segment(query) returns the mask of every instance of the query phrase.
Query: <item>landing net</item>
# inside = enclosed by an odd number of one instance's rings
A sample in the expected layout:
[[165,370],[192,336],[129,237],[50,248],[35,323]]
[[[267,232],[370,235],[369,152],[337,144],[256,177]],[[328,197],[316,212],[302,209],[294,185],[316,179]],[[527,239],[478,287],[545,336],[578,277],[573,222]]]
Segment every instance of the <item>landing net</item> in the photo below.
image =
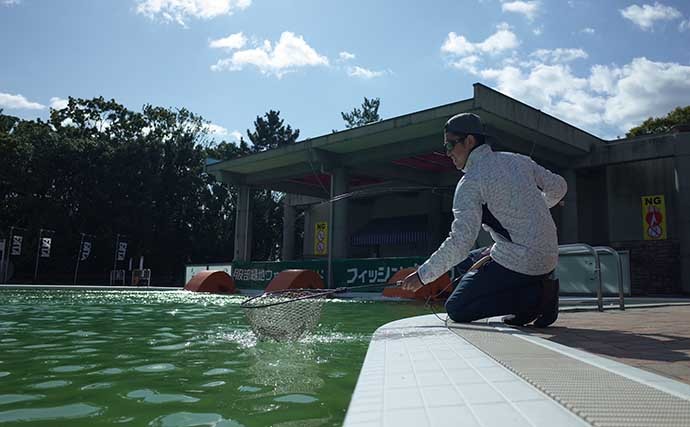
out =
[[272,339],[276,341],[293,341],[298,340],[315,329],[319,322],[322,307],[326,297],[338,291],[334,289],[329,290],[317,289],[290,289],[267,293],[245,300],[241,304],[251,329],[259,340]]

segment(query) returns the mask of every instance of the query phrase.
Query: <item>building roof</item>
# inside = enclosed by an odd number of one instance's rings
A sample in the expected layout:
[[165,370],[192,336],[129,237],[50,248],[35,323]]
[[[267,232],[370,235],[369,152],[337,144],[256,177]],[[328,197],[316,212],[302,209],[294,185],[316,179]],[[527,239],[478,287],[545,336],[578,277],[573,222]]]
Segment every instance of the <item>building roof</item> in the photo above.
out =
[[458,113],[472,112],[481,116],[495,149],[512,151],[530,155],[542,164],[558,169],[566,167],[592,151],[595,147],[605,145],[604,141],[588,133],[481,84],[475,83],[473,98],[400,116],[363,126],[300,141],[295,144],[208,165],[206,169],[228,184],[250,186],[325,198],[329,196],[330,172],[337,168],[347,168],[350,188],[388,182],[441,186],[453,185],[457,181],[458,173],[442,149],[443,126],[447,119]]

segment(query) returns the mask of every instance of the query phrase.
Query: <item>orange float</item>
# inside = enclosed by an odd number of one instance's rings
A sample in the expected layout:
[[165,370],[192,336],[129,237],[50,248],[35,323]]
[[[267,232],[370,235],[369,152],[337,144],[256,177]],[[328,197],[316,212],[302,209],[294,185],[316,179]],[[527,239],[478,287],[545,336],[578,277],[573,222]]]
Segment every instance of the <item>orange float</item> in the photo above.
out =
[[[432,295],[434,300],[444,299],[449,296],[453,289],[449,286],[450,282],[450,275],[446,273],[433,282],[426,285],[414,292],[396,287],[388,287],[383,290],[383,296],[421,300],[425,300]],[[413,267],[408,267],[400,270],[390,277],[387,283],[393,285],[397,282],[402,280],[417,269]]]
[[207,270],[196,273],[185,286],[184,289],[189,291],[196,292],[223,293],[237,293],[237,291],[234,279],[224,271],[220,270]]
[[267,292],[289,289],[324,289],[324,283],[320,276],[315,272],[311,270],[295,269],[281,271],[269,284],[265,290]]

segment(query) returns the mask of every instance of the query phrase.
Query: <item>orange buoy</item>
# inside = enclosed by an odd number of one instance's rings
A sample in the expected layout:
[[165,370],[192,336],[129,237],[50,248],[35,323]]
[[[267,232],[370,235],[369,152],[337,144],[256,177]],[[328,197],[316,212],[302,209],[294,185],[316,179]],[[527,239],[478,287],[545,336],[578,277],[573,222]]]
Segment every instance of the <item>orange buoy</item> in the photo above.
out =
[[324,289],[324,283],[321,277],[315,272],[311,270],[295,269],[281,271],[269,284],[265,290],[267,292],[289,289]]
[[[425,300],[431,295],[435,299],[443,299],[447,298],[453,289],[448,286],[450,283],[450,275],[446,273],[433,282],[426,285],[414,292],[395,287],[384,288],[382,296],[391,297]],[[400,270],[390,277],[387,283],[393,285],[398,281],[402,280],[410,274],[416,271],[416,267],[409,267]],[[439,294],[444,288],[445,291]]]
[[196,273],[185,286],[184,289],[189,291],[196,292],[223,293],[237,293],[237,291],[234,279],[224,271],[220,270],[207,270]]

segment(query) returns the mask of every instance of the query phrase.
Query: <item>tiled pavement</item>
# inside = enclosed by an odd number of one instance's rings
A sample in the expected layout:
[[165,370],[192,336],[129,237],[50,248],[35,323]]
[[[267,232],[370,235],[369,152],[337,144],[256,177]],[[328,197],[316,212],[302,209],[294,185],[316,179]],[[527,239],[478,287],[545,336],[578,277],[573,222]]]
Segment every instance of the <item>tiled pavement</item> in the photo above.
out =
[[592,311],[584,312],[561,312],[558,321],[548,329],[519,328],[525,332],[574,348],[580,349],[686,383],[690,385],[690,305],[647,308],[630,308],[624,311],[612,310],[601,312]]
[[[400,320],[384,326],[375,332],[344,422],[346,427],[387,426],[405,427],[467,425],[485,426],[528,425],[533,427],[600,424],[622,426],[663,425],[686,426],[690,418],[690,341],[690,305],[600,312],[562,312],[559,321],[550,329],[523,328],[522,332],[501,326],[499,318],[470,325],[450,323],[447,329],[431,315]],[[560,366],[558,375],[548,370],[552,364]],[[573,359],[557,360],[559,356]]]

